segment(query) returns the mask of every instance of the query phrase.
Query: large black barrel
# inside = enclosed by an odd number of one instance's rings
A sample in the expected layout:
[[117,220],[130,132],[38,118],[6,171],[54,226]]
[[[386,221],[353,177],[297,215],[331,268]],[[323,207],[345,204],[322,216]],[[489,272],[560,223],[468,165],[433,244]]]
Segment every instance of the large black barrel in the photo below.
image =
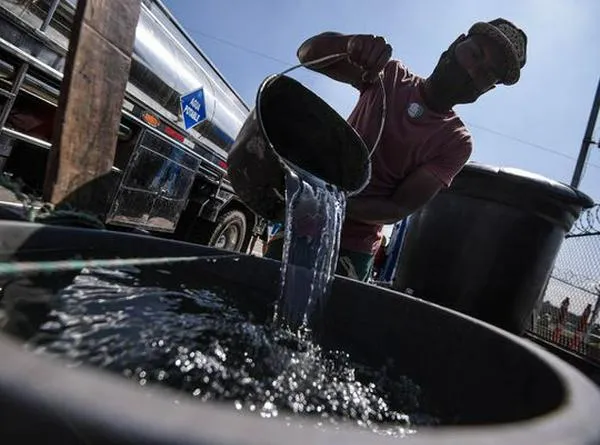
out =
[[591,207],[594,203],[588,196],[568,186],[541,176],[520,170],[469,163],[455,179],[454,183],[411,217],[393,284],[394,289],[411,292],[415,296],[465,313],[520,335],[526,327],[534,306],[543,293],[555,260],[564,238],[584,208]]
[[[393,361],[397,372],[421,386],[420,409],[439,418],[440,425],[420,428],[415,436],[405,439],[416,445],[535,444],[567,445],[600,443],[600,391],[586,378],[570,366],[530,342],[472,318],[402,294],[337,276],[324,314],[323,346],[351,353],[354,358],[376,367]],[[320,431],[317,418],[303,417],[303,428],[297,427],[293,418],[288,424],[283,414],[275,419],[261,419],[257,414],[214,402],[205,402],[168,390],[147,390],[117,375],[85,366],[73,368],[65,366],[63,361],[31,354],[6,334],[0,334],[0,443],[24,442],[74,444],[229,444],[233,445],[276,444],[394,444],[399,440],[366,433],[347,424],[339,424],[339,431]],[[14,222],[0,222],[0,261],[57,260],[79,257],[96,258],[208,255],[224,255],[224,259],[186,264],[189,287],[220,277],[224,285],[243,285],[246,291],[240,297],[264,308],[278,296],[279,262],[243,255],[232,259],[229,252],[191,244],[134,235]],[[9,320],[20,312],[42,317],[45,296],[52,296],[60,284],[55,277],[37,283],[23,279],[21,297],[13,288],[12,303],[2,300],[4,314]],[[107,304],[99,298],[97,305]]]

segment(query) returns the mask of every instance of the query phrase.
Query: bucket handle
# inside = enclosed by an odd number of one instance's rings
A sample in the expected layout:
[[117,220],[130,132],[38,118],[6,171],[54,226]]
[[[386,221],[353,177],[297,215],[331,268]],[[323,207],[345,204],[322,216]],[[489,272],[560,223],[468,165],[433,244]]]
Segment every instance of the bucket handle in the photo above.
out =
[[[387,116],[387,101],[385,87],[383,80],[383,75],[381,71],[378,76],[378,80],[382,91],[382,105],[381,122],[378,135],[372,148],[369,152],[369,159],[370,159],[380,143],[382,136]],[[326,56],[308,62],[300,63],[285,70],[274,76],[274,78],[278,78],[298,68],[303,67],[307,68],[314,65],[331,60],[339,60],[348,57],[348,53],[338,53]]]

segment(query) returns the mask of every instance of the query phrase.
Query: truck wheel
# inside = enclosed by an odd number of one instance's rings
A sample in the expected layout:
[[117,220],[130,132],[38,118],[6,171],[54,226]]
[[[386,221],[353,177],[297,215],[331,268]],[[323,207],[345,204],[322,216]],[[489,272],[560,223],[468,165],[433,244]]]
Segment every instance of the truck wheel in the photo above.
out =
[[245,215],[241,211],[233,210],[220,216],[217,221],[209,241],[208,245],[212,247],[240,252],[243,245],[246,234],[246,230],[247,224]]

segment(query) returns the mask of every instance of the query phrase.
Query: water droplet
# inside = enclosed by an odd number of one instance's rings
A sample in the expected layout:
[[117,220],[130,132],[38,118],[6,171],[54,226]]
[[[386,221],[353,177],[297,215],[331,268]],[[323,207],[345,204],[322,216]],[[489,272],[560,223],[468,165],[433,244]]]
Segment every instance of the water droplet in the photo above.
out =
[[263,404],[260,414],[262,418],[272,418],[277,416],[278,415],[278,411],[275,405],[268,401]]

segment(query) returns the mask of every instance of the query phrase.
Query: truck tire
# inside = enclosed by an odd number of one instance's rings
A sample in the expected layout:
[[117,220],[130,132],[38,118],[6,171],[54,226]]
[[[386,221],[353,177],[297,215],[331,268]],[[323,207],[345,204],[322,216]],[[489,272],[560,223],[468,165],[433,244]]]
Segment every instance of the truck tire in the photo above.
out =
[[246,217],[243,212],[237,210],[233,210],[223,214],[218,218],[207,244],[212,247],[239,252],[242,248],[246,236],[247,224]]

